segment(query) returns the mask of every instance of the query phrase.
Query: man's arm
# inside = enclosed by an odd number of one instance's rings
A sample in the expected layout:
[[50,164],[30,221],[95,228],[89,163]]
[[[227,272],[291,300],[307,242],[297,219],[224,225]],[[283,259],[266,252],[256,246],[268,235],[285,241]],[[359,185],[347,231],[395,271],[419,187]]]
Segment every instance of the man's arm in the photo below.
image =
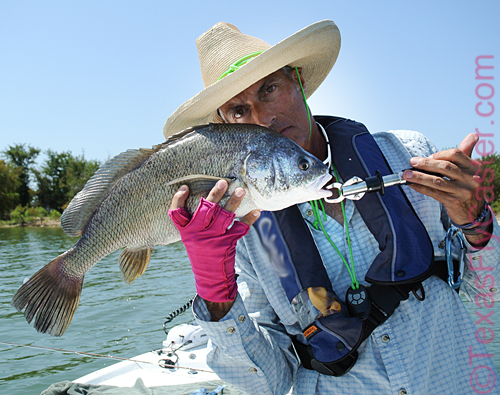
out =
[[[477,136],[468,135],[460,145],[458,150],[455,149],[437,152],[434,146],[421,134],[414,132],[410,135],[395,132],[413,159],[417,159],[415,170],[421,169],[446,175],[451,180],[438,179],[432,176],[415,171],[411,178],[404,176],[414,184],[408,186],[413,189],[442,202],[450,219],[460,225],[474,221],[484,207],[484,196],[476,194],[476,190],[481,184],[481,177],[483,169],[478,162],[469,158],[477,141]],[[466,259],[462,285],[460,291],[470,300],[475,301],[478,296],[486,294],[489,299],[500,301],[500,228],[494,215],[479,227],[476,235],[466,236],[469,253]]]
[[289,391],[298,367],[298,363],[295,355],[291,348],[291,340],[279,318],[270,304],[246,251],[244,239],[237,248],[238,295],[232,307],[220,321],[213,321],[205,303],[202,298],[196,298],[192,308],[198,322],[206,332],[210,339],[213,347],[207,358],[208,365],[224,380],[249,393],[270,394],[285,394]]
[[[478,138],[477,134],[471,133],[460,143],[459,148],[436,152],[428,157],[412,157],[409,164],[418,171],[405,171],[404,178],[411,183],[410,187],[419,192],[435,199],[443,204],[451,221],[459,225],[463,225],[474,222],[480,215],[484,207],[484,196],[480,196],[477,192],[481,186],[483,169],[480,163],[470,158]],[[484,236],[493,234],[493,222],[485,224],[485,231],[465,235],[470,244],[477,248],[483,248],[488,242],[490,238]],[[419,172],[419,169],[435,173],[441,174],[447,178],[434,176]]]
[[[291,350],[291,341],[266,297],[249,259],[238,257],[244,269],[240,274],[239,282],[244,289],[246,303],[244,304],[235,280],[236,241],[242,236],[259,216],[259,210],[253,211],[239,221],[232,223],[232,215],[242,200],[244,192],[242,188],[237,188],[222,210],[218,205],[227,189],[227,183],[220,180],[191,217],[183,208],[189,192],[185,185],[176,193],[172,202],[170,215],[181,233],[193,269],[198,295],[193,304],[193,310],[198,322],[206,332],[212,342],[213,348],[207,357],[207,363],[222,379],[250,393],[269,394],[286,394],[292,385],[294,375],[298,365],[295,355]],[[246,309],[250,306],[251,315]]]

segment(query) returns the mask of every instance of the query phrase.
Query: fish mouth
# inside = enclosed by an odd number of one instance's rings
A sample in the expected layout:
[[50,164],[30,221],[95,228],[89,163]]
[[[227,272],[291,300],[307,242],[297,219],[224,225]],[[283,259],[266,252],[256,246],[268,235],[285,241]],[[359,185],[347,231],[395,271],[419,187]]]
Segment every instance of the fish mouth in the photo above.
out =
[[333,193],[332,191],[324,188],[328,182],[332,179],[332,175],[327,173],[320,177],[315,181],[308,187],[308,191],[315,195],[319,198],[330,197],[334,194]]

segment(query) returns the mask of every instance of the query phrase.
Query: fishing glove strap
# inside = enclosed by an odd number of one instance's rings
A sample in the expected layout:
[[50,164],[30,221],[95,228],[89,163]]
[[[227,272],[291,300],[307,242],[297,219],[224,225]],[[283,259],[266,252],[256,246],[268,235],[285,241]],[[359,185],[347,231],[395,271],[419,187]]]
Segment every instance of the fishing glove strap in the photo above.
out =
[[249,226],[239,221],[233,222],[236,215],[223,209],[217,204],[201,198],[201,202],[192,217],[183,207],[175,210],[169,210],[169,215],[179,231],[190,261],[194,275],[197,293],[205,300],[218,303],[226,302],[235,300],[237,289],[234,266],[235,262],[236,244],[239,239],[248,233]]

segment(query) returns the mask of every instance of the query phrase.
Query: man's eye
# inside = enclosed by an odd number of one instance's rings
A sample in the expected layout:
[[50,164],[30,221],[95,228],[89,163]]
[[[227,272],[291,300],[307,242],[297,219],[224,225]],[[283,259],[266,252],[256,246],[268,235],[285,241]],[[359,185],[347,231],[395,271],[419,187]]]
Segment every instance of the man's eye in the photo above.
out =
[[272,93],[276,88],[276,85],[270,85],[266,88],[266,92],[268,93]]
[[235,109],[233,112],[233,117],[236,119],[241,118],[243,116],[244,112],[244,110],[240,108],[239,109]]

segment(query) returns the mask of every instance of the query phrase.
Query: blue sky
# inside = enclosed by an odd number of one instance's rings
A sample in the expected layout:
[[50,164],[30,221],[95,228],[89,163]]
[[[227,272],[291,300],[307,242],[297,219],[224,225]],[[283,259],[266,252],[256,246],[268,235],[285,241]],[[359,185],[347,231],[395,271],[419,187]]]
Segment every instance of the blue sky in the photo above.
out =
[[495,149],[500,152],[500,118],[495,125],[496,112],[490,117],[480,117],[475,113],[476,98],[475,58],[480,55],[494,55],[491,85],[498,90],[491,100],[499,112],[500,48],[500,2],[495,0],[469,1],[316,1],[303,2],[239,1],[65,1],[3,1],[0,5],[0,151],[15,143],[27,143],[43,150],[70,151],[75,154],[84,153],[86,158],[104,160],[130,148],[149,147],[163,141],[162,128],[167,117],[181,104],[202,89],[195,39],[218,21],[232,22],[243,32],[274,44],[311,23],[324,19],[333,19],[339,27],[342,37],[342,46],[337,63],[325,82],[309,101],[313,113],[343,116],[365,123],[371,132],[395,129],[417,130],[428,136],[439,148],[457,146],[464,137],[475,129],[494,134]]

